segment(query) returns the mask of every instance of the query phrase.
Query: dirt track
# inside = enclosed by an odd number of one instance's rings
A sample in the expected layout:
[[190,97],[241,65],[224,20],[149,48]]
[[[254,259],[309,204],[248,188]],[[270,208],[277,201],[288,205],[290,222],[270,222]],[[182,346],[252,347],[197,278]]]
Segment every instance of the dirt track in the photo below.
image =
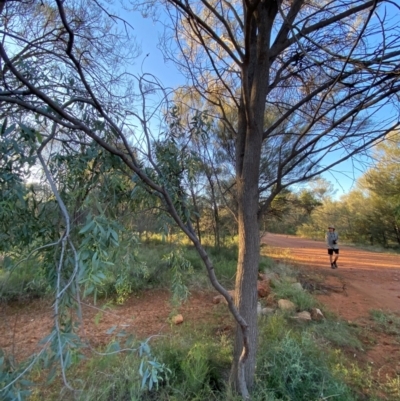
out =
[[351,320],[363,316],[367,316],[371,309],[380,309],[400,313],[400,255],[388,254],[371,252],[348,246],[340,246],[340,256],[338,262],[339,269],[335,270],[330,269],[329,257],[324,242],[302,239],[291,236],[272,234],[268,234],[263,237],[262,242],[281,251],[282,254],[292,262],[316,270],[325,276],[330,283],[342,283],[346,285],[346,293],[333,293],[328,296],[320,296],[321,300],[329,304],[332,311],[345,318]]

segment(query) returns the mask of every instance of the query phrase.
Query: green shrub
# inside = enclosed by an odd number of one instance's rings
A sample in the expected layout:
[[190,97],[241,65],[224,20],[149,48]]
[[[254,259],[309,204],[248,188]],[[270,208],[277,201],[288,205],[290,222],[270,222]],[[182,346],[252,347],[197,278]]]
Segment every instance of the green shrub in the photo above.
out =
[[192,337],[185,335],[185,338],[169,338],[158,345],[157,348],[159,357],[168,367],[172,372],[169,384],[172,394],[184,394],[184,399],[196,400],[215,399],[219,396],[224,388],[224,384],[221,373],[225,370],[228,370],[230,365],[232,348],[230,342],[226,338],[214,339],[204,334],[195,333]]
[[347,385],[332,373],[325,351],[321,349],[308,331],[297,332],[290,329],[284,317],[277,315],[268,319],[266,325],[261,329],[260,344],[258,355],[256,382],[254,394],[254,400],[260,400],[271,399],[305,401],[324,399],[330,398],[342,401],[350,401],[355,399]]
[[[141,400],[147,390],[141,388],[141,379],[138,373],[140,365],[140,361],[137,355],[110,355],[91,359],[84,380],[78,380],[75,384],[79,389],[84,382],[84,387],[78,394],[77,400],[82,401],[106,401],[113,400],[117,401],[130,400]],[[74,400],[75,397],[64,389],[65,393],[59,397],[59,400]]]
[[44,271],[40,265],[40,261],[36,260],[28,260],[14,267],[13,262],[12,261],[9,268],[0,268],[0,300],[6,301],[24,298],[33,298],[42,297],[50,292],[50,287]]
[[312,308],[317,306],[317,302],[315,298],[306,291],[297,288],[292,285],[294,283],[284,280],[280,280],[273,283],[273,291],[278,299],[281,298],[288,299],[295,303],[299,310],[304,311]]
[[310,327],[315,336],[321,338],[328,341],[332,344],[336,346],[343,347],[350,347],[358,350],[362,349],[362,344],[357,336],[357,329],[351,326],[346,322],[338,320],[324,319],[322,322],[315,323]]
[[181,361],[182,371],[184,379],[183,383],[188,394],[193,396],[201,392],[209,383],[210,369],[210,365],[204,345],[200,343],[196,343],[189,351],[184,359]]
[[388,312],[384,312],[380,310],[372,310],[370,312],[371,316],[376,324],[376,328],[380,331],[384,332],[390,335],[400,336],[400,317],[392,313]]

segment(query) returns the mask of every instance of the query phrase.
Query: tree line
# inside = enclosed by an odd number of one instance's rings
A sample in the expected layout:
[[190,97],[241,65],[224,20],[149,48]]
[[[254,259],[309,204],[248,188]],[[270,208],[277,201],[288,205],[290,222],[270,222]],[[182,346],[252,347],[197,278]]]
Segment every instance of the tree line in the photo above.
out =
[[338,200],[326,199],[321,206],[315,209],[311,215],[309,221],[297,228],[299,234],[311,237],[321,238],[322,230],[327,221],[334,223],[338,228],[342,240],[357,244],[379,245],[385,248],[395,247],[400,248],[399,226],[400,222],[400,199],[399,195],[400,181],[400,145],[398,131],[388,137],[386,141],[379,144],[375,147],[373,155],[374,159],[374,165],[366,170],[356,182],[355,188]]

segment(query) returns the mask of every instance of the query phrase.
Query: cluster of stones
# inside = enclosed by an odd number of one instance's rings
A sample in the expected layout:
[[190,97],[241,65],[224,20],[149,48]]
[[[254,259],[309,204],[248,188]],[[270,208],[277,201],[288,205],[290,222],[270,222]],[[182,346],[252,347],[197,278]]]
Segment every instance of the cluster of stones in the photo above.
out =
[[[277,277],[271,277],[265,274],[260,274],[257,283],[257,292],[259,298],[266,298],[268,303],[269,299],[273,299],[273,294],[271,294],[271,280]],[[308,311],[301,311],[296,313],[293,317],[295,319],[302,322],[311,321],[319,321],[325,318],[320,309],[316,308],[313,308]],[[289,300],[285,299],[279,299],[277,302],[277,307],[279,310],[292,312],[296,311],[297,308],[295,304]],[[262,307],[260,301],[257,306],[257,313],[260,315],[266,316],[274,314],[277,308],[272,307]],[[226,298],[222,295],[217,295],[213,297],[213,303],[216,304],[223,303],[227,304]],[[183,317],[180,313],[172,318],[172,323],[177,325],[183,323]],[[298,290],[303,290],[301,283],[294,281],[291,285]],[[235,291],[231,290],[227,292],[231,298],[234,299]]]
[[[314,320],[315,321],[319,321],[324,319],[324,315],[323,314],[319,308],[311,308],[310,311],[301,311],[296,314],[293,318],[303,322],[308,321]],[[296,309],[296,305],[292,302],[288,300],[284,299],[280,299],[279,301],[278,299],[278,307],[280,310],[289,311],[295,311]],[[267,309],[272,309],[274,314],[274,311],[271,307]],[[263,313],[265,314],[269,314],[267,313]],[[268,308],[263,308],[266,309]]]
[[[259,298],[267,298],[267,300],[272,297],[270,284],[272,279],[277,279],[277,277],[271,277],[265,274],[260,273],[258,282],[257,283],[257,292]],[[319,308],[313,308],[308,311],[299,311],[293,318],[303,322],[312,320],[317,321],[324,319],[324,315]],[[288,299],[281,299],[277,301],[277,308],[284,311],[296,311],[296,305]],[[262,307],[259,301],[257,308],[258,314],[266,316],[274,314],[277,309],[274,307]],[[213,304],[227,303],[226,299],[221,294],[213,297]],[[303,290],[301,283],[294,281],[291,285],[298,290]],[[234,297],[234,290],[228,291],[230,297]],[[285,279],[291,280],[291,278],[287,278]]]

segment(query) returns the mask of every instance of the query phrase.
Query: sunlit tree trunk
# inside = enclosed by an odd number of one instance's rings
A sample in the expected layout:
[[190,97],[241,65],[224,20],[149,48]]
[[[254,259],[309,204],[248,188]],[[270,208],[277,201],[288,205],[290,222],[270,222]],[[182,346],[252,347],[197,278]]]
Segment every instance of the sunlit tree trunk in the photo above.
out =
[[[238,133],[236,141],[236,177],[238,212],[239,247],[235,289],[236,293],[235,301],[240,314],[245,317],[248,327],[248,353],[245,365],[245,378],[248,389],[253,386],[256,363],[257,337],[257,278],[260,254],[259,227],[259,183],[261,152],[263,137],[265,106],[265,99],[268,91],[269,73],[269,45],[272,26],[278,10],[275,2],[270,4],[260,3],[248,23],[249,41],[245,58],[246,62],[242,68],[242,86],[241,103],[238,115]],[[232,376],[239,380],[238,367],[242,353],[246,351],[243,340],[243,332],[237,328],[235,340],[234,359],[232,370]],[[262,49],[263,57],[258,52]],[[238,388],[237,382],[234,387]]]
[[[236,277],[236,297],[235,301],[240,314],[245,317],[248,327],[248,335],[249,351],[245,365],[245,377],[247,385],[250,389],[253,383],[256,361],[257,337],[257,278],[259,263],[259,227],[257,214],[258,210],[258,191],[257,182],[258,178],[260,145],[257,150],[256,140],[248,144],[243,160],[243,166],[237,173],[238,224],[239,237],[238,242],[239,250]],[[234,353],[234,361],[232,369],[232,377],[236,380],[238,376],[237,372],[239,359],[243,351],[243,337],[242,330],[238,327],[236,331]],[[238,388],[237,384],[233,381],[234,387]]]

